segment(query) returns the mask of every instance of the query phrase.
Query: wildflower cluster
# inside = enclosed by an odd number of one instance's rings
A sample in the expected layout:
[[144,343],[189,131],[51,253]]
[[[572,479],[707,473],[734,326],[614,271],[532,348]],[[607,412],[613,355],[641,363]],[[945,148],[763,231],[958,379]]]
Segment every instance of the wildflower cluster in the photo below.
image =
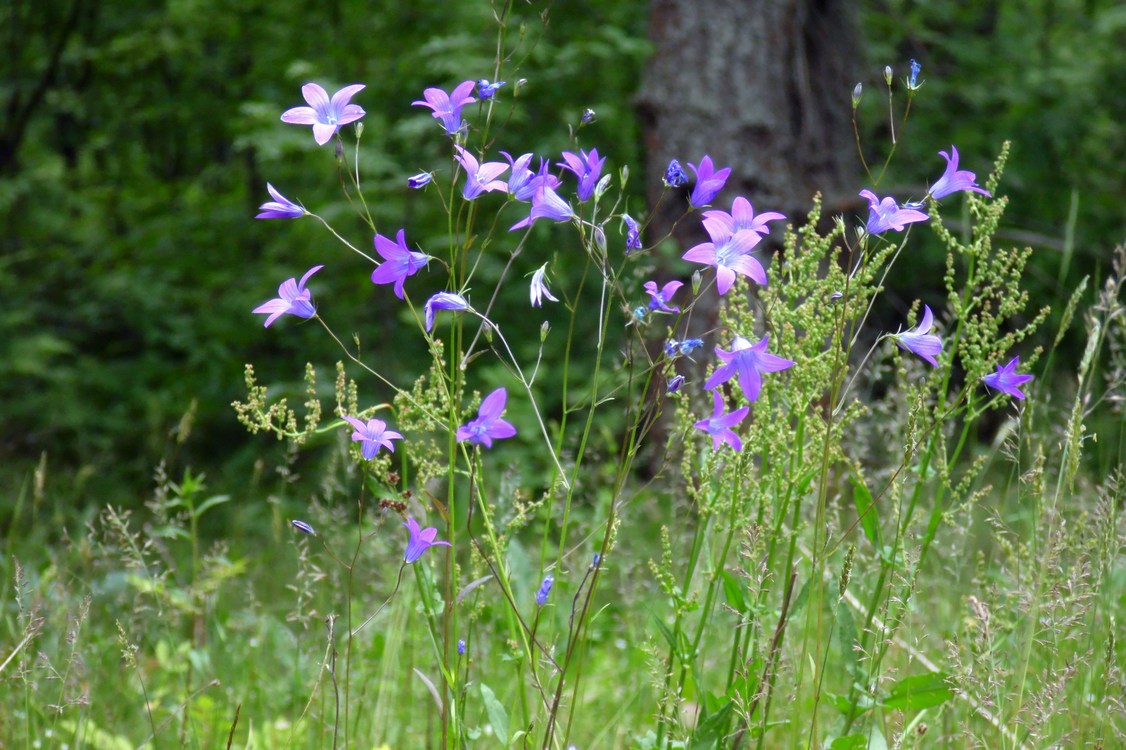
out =
[[[432,546],[450,547],[449,577],[465,557],[456,540],[468,534],[489,571],[470,590],[495,577],[514,611],[508,565],[497,529],[488,463],[498,442],[521,435],[526,442],[541,440],[551,466],[542,504],[552,531],[551,503],[558,492],[565,500],[554,566],[547,566],[549,534],[545,533],[533,626],[518,625],[513,643],[522,645],[526,663],[539,664],[546,650],[535,638],[541,612],[555,587],[571,589],[572,618],[581,624],[596,584],[604,554],[613,547],[618,498],[611,502],[601,548],[579,584],[568,580],[563,559],[572,498],[583,477],[567,433],[566,414],[550,425],[536,399],[535,381],[539,366],[528,368],[504,334],[503,307],[471,290],[481,255],[505,246],[512,256],[497,284],[501,285],[542,218],[575,229],[599,284],[598,307],[584,306],[582,284],[569,288],[566,274],[551,273],[553,258],[537,257],[528,272],[527,305],[538,310],[550,301],[576,315],[598,309],[596,357],[602,357],[614,309],[622,311],[617,323],[633,332],[631,355],[645,350],[647,375],[660,375],[659,402],[678,404],[684,435],[695,435],[700,453],[723,465],[723,446],[738,454],[748,445],[785,443],[785,436],[757,423],[776,395],[798,380],[807,391],[830,390],[826,357],[797,345],[794,324],[748,313],[749,300],[792,296],[809,305],[820,300],[845,311],[852,303],[847,286],[854,282],[874,296],[873,270],[862,264],[851,270],[838,290],[798,287],[793,270],[806,261],[796,256],[769,273],[771,224],[787,218],[777,211],[757,211],[744,195],[716,206],[734,170],[704,155],[696,162],[670,161],[662,181],[707,237],[680,255],[690,265],[665,270],[663,280],[648,279],[637,289],[620,269],[627,263],[644,263],[646,225],[607,198],[616,177],[623,183],[628,171],[612,172],[608,155],[578,146],[554,156],[505,151],[471,143],[476,130],[467,112],[486,110],[506,95],[505,81],[465,80],[448,91],[432,86],[412,105],[428,109],[449,142],[449,161],[408,178],[406,188],[438,193],[452,215],[449,257],[436,257],[408,242],[406,226],[398,229],[393,240],[372,228],[375,256],[369,278],[379,294],[393,295],[435,360],[413,388],[399,387],[348,351],[348,356],[395,390],[395,402],[377,407],[338,409],[334,428],[347,427],[366,468],[393,459],[409,470],[417,462],[420,483],[448,470],[448,495],[438,507],[451,541],[438,540],[437,527],[422,528],[414,515],[403,512],[408,535],[402,566],[417,563]],[[990,196],[971,172],[960,170],[958,150],[951,146],[944,172],[918,203],[861,190],[870,212],[858,236],[863,258],[888,259],[886,234],[932,220],[938,201],[958,191]],[[283,122],[311,126],[318,146],[340,136],[340,127],[363,118],[364,110],[349,101],[365,87],[349,85],[330,97],[318,84],[302,87],[308,106],[285,111]],[[281,284],[276,297],[255,308],[268,327],[285,314],[326,324],[314,304],[308,282],[323,264]],[[925,305],[915,327],[882,336],[935,368],[955,354],[945,351],[941,328],[930,305]],[[1018,373],[1019,356],[990,374],[977,373],[986,387],[1020,400],[1031,375]],[[583,397],[590,409],[619,398],[648,398],[631,379],[609,385],[596,374]],[[471,223],[490,201],[513,215],[487,243],[477,243]],[[494,386],[479,402],[468,387],[481,351],[482,346],[503,366],[487,376]],[[263,204],[258,219],[316,216],[267,185],[271,201]],[[692,328],[692,312],[703,295],[714,295],[722,305],[718,331]],[[630,454],[620,468],[625,473],[651,423],[644,416],[632,425]],[[708,372],[701,389],[687,388],[694,352]],[[814,278],[831,242],[826,239],[805,278]],[[842,339],[844,327],[818,330],[816,340]],[[449,632],[435,643],[456,643],[459,656],[466,652],[465,642]],[[648,347],[644,338],[666,323],[660,346]],[[412,299],[411,291],[424,284],[442,290]],[[607,228],[618,226],[625,240],[608,243]],[[399,431],[373,413],[388,407]],[[437,266],[448,271],[445,280],[423,280]],[[516,504],[513,525],[527,520],[527,507]],[[917,91],[919,70],[913,66],[908,86]],[[779,269],[792,289],[769,279]],[[551,327],[541,327],[540,356]],[[568,671],[557,664],[559,691]],[[295,521],[296,530],[312,535],[312,527]],[[512,422],[504,417],[512,390]],[[430,586],[429,574],[419,573],[424,588]],[[710,391],[710,413],[701,403]],[[590,432],[576,442],[582,451]],[[450,169],[449,180],[433,179]]]

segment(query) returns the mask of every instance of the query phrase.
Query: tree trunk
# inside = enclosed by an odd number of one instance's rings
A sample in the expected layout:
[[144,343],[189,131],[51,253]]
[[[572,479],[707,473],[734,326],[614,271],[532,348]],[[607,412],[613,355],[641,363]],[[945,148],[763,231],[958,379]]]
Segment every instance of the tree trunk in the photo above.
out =
[[[718,166],[734,167],[726,188],[714,204],[728,210],[733,196],[744,195],[758,211],[777,210],[796,220],[806,213],[814,192],[823,192],[829,210],[854,202],[856,193],[854,145],[851,124],[851,97],[859,55],[859,41],[848,0],[651,0],[650,35],[657,47],[646,71],[638,102],[646,135],[649,206],[654,206],[664,188],[661,179],[671,158],[694,163],[708,153]],[[683,200],[665,200],[651,218],[647,240],[664,236],[684,209]],[[687,222],[676,232],[682,244],[698,241],[698,222]]]

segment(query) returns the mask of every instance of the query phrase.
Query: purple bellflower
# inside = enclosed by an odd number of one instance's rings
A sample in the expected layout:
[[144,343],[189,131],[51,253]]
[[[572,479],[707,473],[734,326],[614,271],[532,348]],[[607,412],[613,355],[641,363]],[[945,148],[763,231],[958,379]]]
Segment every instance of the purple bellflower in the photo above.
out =
[[769,340],[769,334],[753,345],[744,337],[737,335],[729,352],[716,347],[715,352],[724,364],[717,368],[705,383],[705,388],[709,390],[729,381],[733,377],[737,377],[739,385],[748,401],[754,403],[759,397],[761,389],[761,374],[782,371],[794,366],[795,362],[770,353],[766,351]]
[[730,166],[719,170],[715,170],[711,157],[706,155],[702,158],[698,167],[690,163],[688,165],[696,175],[696,182],[689,199],[690,205],[695,208],[701,208],[709,204],[722,189],[731,171]]
[[704,212],[703,216],[707,218],[712,215],[719,214],[725,214],[730,216],[736,231],[750,231],[760,235],[765,235],[769,233],[769,229],[766,225],[769,221],[781,220],[786,218],[783,214],[776,212],[766,212],[756,216],[752,205],[745,197],[739,196],[734,199],[730,215],[725,212],[713,210]]
[[424,306],[425,328],[428,333],[433,327],[436,311],[441,310],[456,311],[464,311],[470,308],[468,303],[461,295],[445,292],[439,292],[428,299]]
[[747,406],[741,407],[730,413],[724,413],[724,400],[719,390],[715,390],[713,394],[714,411],[711,417],[696,422],[694,427],[708,433],[713,438],[713,450],[719,450],[725,442],[737,452],[741,452],[743,445],[741,439],[731,428],[744,420],[751,409]]
[[356,84],[346,86],[335,93],[330,100],[325,89],[315,83],[308,83],[302,86],[302,93],[309,106],[294,107],[281,114],[281,120],[289,124],[311,125],[316,143],[321,146],[328,142],[341,126],[357,121],[366,114],[360,106],[349,103],[352,97],[364,89],[366,85]]
[[1020,386],[1034,378],[1031,374],[1018,374],[1016,371],[1020,364],[1018,355],[1006,364],[998,366],[997,371],[983,377],[983,381],[985,385],[992,389],[999,391],[1022,401],[1025,397],[1024,392],[1020,390]]
[[507,394],[506,389],[502,387],[492,392],[482,401],[477,418],[458,428],[456,438],[458,442],[468,441],[471,443],[491,448],[494,440],[509,438],[515,436],[517,432],[515,427],[501,417],[506,405]]
[[916,327],[907,331],[890,335],[900,348],[915,354],[933,366],[938,366],[936,356],[941,353],[943,346],[941,339],[937,335],[929,333],[933,325],[933,315],[929,306],[925,305],[922,319]]
[[544,297],[553,302],[558,302],[559,300],[551,294],[546,285],[545,273],[547,264],[546,263],[534,272],[533,271],[530,287],[530,298],[532,307],[541,307]]
[[305,209],[281,195],[271,184],[267,182],[267,190],[274,200],[263,204],[258,208],[261,212],[254,218],[259,219],[292,218],[300,218],[307,213]]
[[279,297],[268,301],[251,311],[256,314],[268,314],[263,327],[268,327],[282,315],[288,314],[307,319],[311,318],[315,315],[316,311],[311,302],[311,293],[305,286],[310,277],[325,266],[317,265],[307,271],[298,282],[293,278],[288,279],[280,285],[278,291]]
[[561,198],[546,181],[540,181],[537,186],[532,198],[532,208],[529,216],[511,227],[509,231],[513,231],[529,226],[540,218],[548,218],[557,222],[569,221],[574,218],[575,214],[569,203]]
[[761,286],[766,286],[768,282],[767,274],[761,263],[748,253],[761,241],[761,235],[752,231],[736,231],[735,222],[726,212],[718,211],[704,218],[703,225],[713,241],[699,244],[685,252],[682,259],[715,267],[717,279],[717,290],[719,295],[724,296],[735,282],[737,274],[749,277]]
[[599,158],[597,149],[591,149],[589,153],[581,150],[578,155],[571,152],[562,152],[563,162],[556,165],[575,174],[578,179],[577,195],[580,202],[585,202],[590,199],[599,180],[605,157]]
[[507,183],[496,178],[510,167],[502,162],[487,162],[481,163],[468,151],[459,145],[455,145],[457,153],[455,157],[466,173],[466,182],[463,189],[463,196],[468,200],[473,200],[483,192],[498,191],[507,192]]
[[432,87],[424,90],[424,99],[414,101],[411,105],[429,107],[432,111],[433,117],[440,120],[448,135],[456,135],[462,127],[461,110],[463,106],[476,101],[471,95],[476,83],[470,80],[460,83],[449,95],[442,89]]
[[411,564],[418,560],[426,550],[434,546],[452,546],[450,542],[442,540],[436,540],[437,530],[434,526],[422,529],[412,516],[408,516],[406,521],[402,525],[408,528],[409,534],[408,543],[404,555],[404,563]]
[[432,181],[432,174],[428,172],[422,172],[408,178],[408,186],[413,189],[419,189],[424,187]]
[[669,164],[663,177],[663,182],[667,188],[672,188],[680,187],[688,183],[688,177],[679,163],[677,159],[672,159]]
[[373,284],[394,284],[394,293],[400,299],[404,299],[404,284],[406,279],[425,267],[431,259],[426,253],[408,250],[405,241],[405,229],[399,229],[396,243],[377,233],[374,238],[375,249],[384,260],[372,273],[371,278]]
[[386,429],[386,424],[383,420],[375,419],[368,420],[366,423],[357,418],[349,416],[343,416],[344,420],[354,428],[351,438],[354,442],[361,442],[362,455],[367,460],[373,460],[380,448],[385,448],[391,452],[395,450],[392,440],[402,440],[403,436],[398,432]]
[[866,225],[867,231],[871,234],[879,234],[891,229],[902,232],[906,224],[925,221],[929,218],[926,213],[912,208],[900,207],[892,197],[886,197],[881,200],[869,190],[862,190],[859,195],[867,199],[869,203],[870,211]]
[[542,607],[546,605],[548,598],[553,586],[554,580],[553,575],[547,574],[544,578],[535,596],[535,601],[538,607]]
[[649,305],[649,310],[658,310],[670,313],[679,313],[681,309],[677,306],[669,306],[668,303],[679,288],[683,286],[683,282],[677,281],[670,281],[658,290],[656,281],[649,281],[644,284],[644,288],[646,292],[651,298]]
[[508,183],[508,191],[512,198],[518,201],[524,202],[532,200],[537,187],[541,184],[545,184],[553,189],[559,188],[560,180],[549,172],[549,164],[541,157],[538,172],[533,172],[529,166],[533,155],[528,153],[514,159],[511,155],[505,152],[501,152],[509,162],[511,166]]
[[498,81],[494,83],[490,83],[487,79],[480,79],[477,83],[477,87],[478,93],[482,101],[485,101],[493,98],[499,88],[505,85],[506,81]]
[[938,153],[946,160],[947,165],[943,174],[939,179],[930,189],[929,193],[934,199],[938,200],[955,192],[966,191],[973,191],[992,198],[991,193],[975,183],[976,177],[975,173],[965,170],[958,170],[959,156],[957,149],[952,144],[950,156],[944,150]]
[[642,242],[641,238],[640,227],[637,221],[627,214],[623,214],[622,219],[627,229],[625,255],[634,250],[638,250],[642,248]]

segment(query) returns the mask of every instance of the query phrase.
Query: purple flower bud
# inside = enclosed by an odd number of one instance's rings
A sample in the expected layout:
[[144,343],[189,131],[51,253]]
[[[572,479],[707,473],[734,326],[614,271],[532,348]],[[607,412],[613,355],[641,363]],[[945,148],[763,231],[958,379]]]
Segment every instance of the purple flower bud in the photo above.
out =
[[466,652],[466,643],[464,639],[459,639],[457,643],[457,653],[460,655],[464,655]]
[[427,172],[423,172],[408,178],[408,187],[415,189],[419,189],[430,183],[432,179],[432,174]]
[[295,529],[306,535],[315,536],[316,533],[313,527],[309,524],[303,521],[297,520],[293,520],[292,525]]
[[582,113],[581,120],[581,124],[586,125],[591,123],[596,119],[596,114],[594,110],[588,108]]
[[681,374],[678,374],[668,381],[666,389],[666,393],[671,394],[678,392],[685,382],[685,376]]
[[594,553],[592,563],[593,567],[599,567],[601,560],[601,553]]
[[549,595],[552,589],[554,580],[552,575],[548,573],[543,580],[540,587],[535,596],[536,603],[539,607],[543,607],[546,603]]
[[852,103],[853,109],[857,108],[861,99],[863,90],[863,83],[857,83],[853,90],[852,95]]

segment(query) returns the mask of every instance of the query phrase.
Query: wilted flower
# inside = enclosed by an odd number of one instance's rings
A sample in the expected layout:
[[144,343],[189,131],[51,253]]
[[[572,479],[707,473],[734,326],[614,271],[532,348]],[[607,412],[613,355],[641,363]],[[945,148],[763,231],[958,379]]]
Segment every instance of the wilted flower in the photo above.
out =
[[936,201],[952,193],[962,191],[973,191],[991,197],[990,193],[976,184],[976,174],[966,170],[958,170],[959,157],[957,149],[952,144],[951,149],[952,156],[943,151],[938,152],[948,163],[943,175],[930,189],[929,193]]
[[548,597],[553,586],[554,580],[552,575],[548,574],[544,578],[535,596],[535,601],[538,607],[542,607],[546,604]]
[[705,388],[711,390],[735,377],[748,401],[752,403],[759,398],[761,387],[761,374],[782,371],[794,366],[795,362],[770,353],[766,351],[769,340],[769,334],[753,345],[744,337],[737,335],[729,352],[716,347],[716,355],[725,363],[714,371],[705,384]]
[[677,160],[672,158],[664,174],[663,181],[666,187],[673,188],[685,185],[688,181],[688,177]]
[[487,79],[480,79],[477,83],[477,89],[482,101],[492,99],[499,88],[505,85],[506,81],[498,81],[494,83],[490,83]]
[[357,84],[346,86],[335,93],[330,100],[325,89],[315,83],[308,83],[302,86],[302,93],[309,106],[300,106],[289,109],[281,115],[281,120],[289,124],[311,125],[316,143],[321,146],[328,142],[340,127],[360,119],[366,114],[360,106],[349,103],[352,97],[365,88],[365,85]]
[[402,440],[403,436],[398,432],[386,429],[386,424],[383,420],[375,419],[368,420],[366,423],[357,418],[349,416],[342,416],[344,420],[355,429],[350,438],[355,442],[361,442],[362,455],[367,460],[374,459],[380,448],[385,448],[391,452],[395,450],[392,440]]
[[440,292],[429,298],[424,306],[425,329],[429,332],[433,327],[435,315],[437,310],[462,311],[469,309],[468,303],[461,295],[445,292]]
[[921,66],[914,58],[909,61],[910,72],[907,83],[907,88],[911,91],[918,90],[923,83],[918,81],[918,76],[921,71]]
[[692,207],[701,208],[709,204],[722,189],[731,171],[730,166],[716,171],[710,156],[704,155],[698,167],[692,163],[688,165],[696,175],[696,183],[689,198],[689,202]]
[[881,200],[869,190],[862,190],[859,195],[869,200],[870,212],[866,225],[867,231],[871,234],[879,234],[888,230],[903,231],[906,224],[925,221],[929,218],[927,214],[921,211],[907,207],[901,208],[892,197],[886,197]]
[[723,443],[727,443],[737,452],[741,451],[743,445],[740,437],[730,428],[744,420],[750,411],[748,406],[741,407],[730,413],[724,413],[724,401],[720,391],[716,390],[713,394],[714,411],[711,417],[696,422],[694,427],[708,433],[713,438],[713,450],[719,450]]
[[929,333],[933,324],[933,315],[929,306],[925,305],[922,319],[916,327],[907,331],[891,335],[892,339],[903,349],[915,354],[934,366],[939,365],[935,357],[941,353],[943,346],[940,338],[936,335]]
[[502,387],[494,391],[483,400],[479,410],[477,418],[458,428],[456,438],[458,442],[468,441],[474,444],[483,445],[487,448],[491,448],[493,440],[509,438],[515,436],[517,432],[515,427],[501,417],[506,405],[507,394],[506,389]]
[[658,310],[670,313],[679,313],[681,309],[677,306],[669,306],[668,303],[677,290],[683,285],[683,282],[673,280],[667,283],[658,290],[656,281],[649,281],[644,284],[644,288],[646,292],[651,298],[649,305],[649,310]]
[[307,271],[298,282],[293,278],[288,279],[280,285],[278,291],[279,297],[268,301],[251,311],[256,314],[268,314],[263,327],[268,327],[279,317],[284,314],[289,314],[306,319],[314,317],[316,311],[311,302],[311,292],[304,286],[309,278],[321,269],[324,265],[317,265]]
[[452,546],[448,541],[436,540],[437,529],[433,527],[421,529],[418,523],[412,517],[408,516],[406,521],[402,525],[408,528],[409,534],[408,543],[404,555],[404,561],[409,564],[418,560],[424,552],[433,546]]
[[475,85],[474,81],[469,80],[461,83],[449,94],[438,88],[428,88],[424,90],[424,100],[413,101],[411,105],[429,107],[432,111],[434,117],[442,122],[447,134],[455,135],[462,127],[461,110],[464,105],[477,101],[471,94]]
[[432,181],[432,174],[427,172],[423,172],[408,178],[408,185],[410,188],[417,189],[424,187]]
[[672,358],[690,355],[692,351],[703,346],[703,340],[700,338],[687,338],[680,341],[671,338],[665,345],[665,352],[667,357]]
[[532,278],[530,286],[530,292],[531,306],[540,308],[544,297],[553,302],[560,301],[551,294],[546,285],[545,275],[547,263],[545,263],[532,274]]
[[289,200],[279,193],[271,184],[267,182],[267,190],[274,200],[263,204],[259,207],[260,213],[256,215],[255,219],[296,218],[300,218],[307,213],[305,209]]
[[643,248],[640,233],[640,227],[637,221],[627,214],[623,214],[622,219],[626,226],[627,230],[625,255],[631,251]]
[[463,195],[467,200],[471,200],[479,196],[482,192],[497,191],[507,192],[507,183],[496,178],[508,169],[508,165],[501,162],[489,162],[479,163],[471,153],[459,145],[455,145],[456,152],[455,159],[459,162],[466,173],[466,180],[463,190]]
[[583,111],[581,118],[581,124],[586,125],[592,123],[596,117],[596,112],[592,109],[588,108]]
[[394,293],[400,299],[404,299],[404,281],[427,265],[431,257],[424,253],[408,250],[405,241],[405,229],[400,229],[397,234],[397,242],[393,243],[387,238],[377,233],[374,238],[375,249],[384,260],[372,273],[371,278],[373,284],[394,284]]
[[1006,364],[998,366],[997,371],[983,377],[984,384],[990,388],[1004,393],[1010,396],[1022,400],[1026,397],[1024,392],[1020,390],[1020,386],[1034,378],[1031,374],[1018,374],[1016,371],[1019,366],[1019,356],[1016,356]]

